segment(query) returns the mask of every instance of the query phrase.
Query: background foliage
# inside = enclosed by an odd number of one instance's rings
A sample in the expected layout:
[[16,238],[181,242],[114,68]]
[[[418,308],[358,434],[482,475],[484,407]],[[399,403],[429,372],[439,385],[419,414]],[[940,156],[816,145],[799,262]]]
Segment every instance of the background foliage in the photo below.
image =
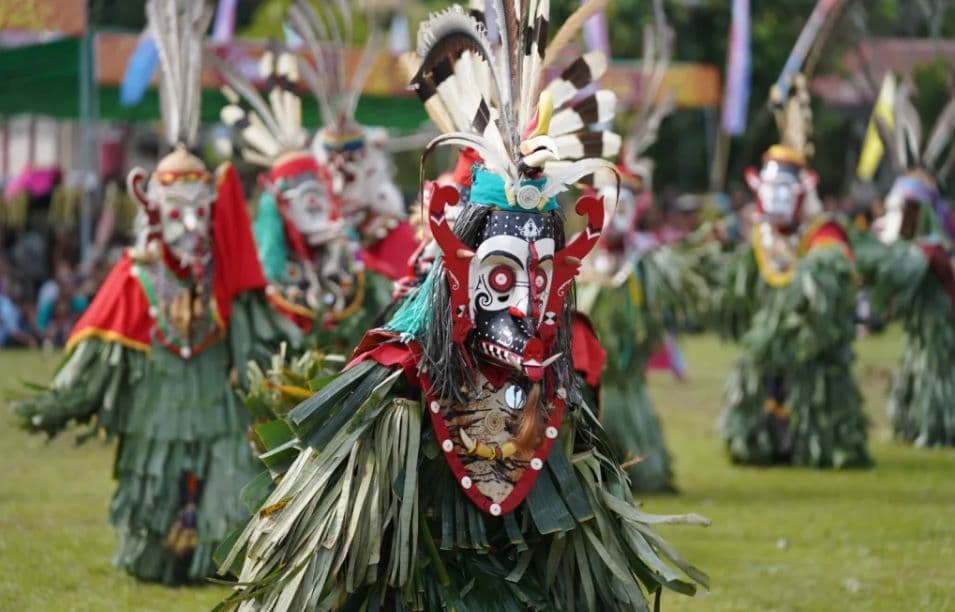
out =
[[[775,125],[765,107],[766,97],[816,0],[752,1],[752,84],[748,128],[744,136],[733,140],[727,174],[730,188],[740,188],[742,168],[757,162],[761,154],[777,137]],[[915,37],[950,38],[955,36],[955,3],[951,0],[846,0],[847,5],[820,55],[816,73],[841,73],[846,69],[839,63],[844,53],[861,42],[874,37]],[[709,165],[719,110],[705,111],[676,112],[663,126],[659,143],[651,153],[658,162],[656,185],[693,191],[707,190],[709,182]],[[729,0],[664,0],[665,9],[676,36],[675,58],[679,61],[714,63],[722,71],[725,64],[730,15]],[[821,193],[841,193],[848,189],[870,109],[836,109],[823,107],[816,101],[815,110],[816,158],[814,164],[822,179]],[[651,0],[612,0],[607,14],[613,51],[618,58],[639,57],[642,50],[642,26],[652,18]],[[240,34],[258,37],[281,37],[283,12],[291,0],[238,0],[237,26]],[[919,70],[915,79],[919,92],[918,109],[932,117],[950,96],[952,68],[942,61]],[[142,3],[125,0],[91,0],[90,15],[96,27],[142,29],[144,20]],[[406,0],[405,7],[413,30],[429,11],[449,5],[449,0]],[[553,23],[560,23],[577,5],[579,0],[552,0]]]

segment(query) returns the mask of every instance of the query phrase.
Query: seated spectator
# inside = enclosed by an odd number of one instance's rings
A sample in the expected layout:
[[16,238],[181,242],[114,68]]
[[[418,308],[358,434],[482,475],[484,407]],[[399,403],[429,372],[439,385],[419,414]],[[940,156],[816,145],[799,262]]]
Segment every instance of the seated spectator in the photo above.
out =
[[52,314],[47,323],[43,336],[44,346],[63,347],[77,319],[77,315],[75,314],[71,305],[71,301],[66,295],[61,295],[56,301],[52,310]]
[[9,348],[16,347],[23,348],[27,347],[32,348],[37,346],[36,339],[32,333],[20,307],[10,296],[4,293],[0,293],[0,348]]
[[88,299],[81,291],[77,276],[69,262],[65,260],[59,260],[55,265],[55,277],[44,282],[39,291],[37,301],[36,329],[46,338],[47,328],[54,314],[54,310],[59,301],[63,298],[73,320],[84,311],[88,304]]

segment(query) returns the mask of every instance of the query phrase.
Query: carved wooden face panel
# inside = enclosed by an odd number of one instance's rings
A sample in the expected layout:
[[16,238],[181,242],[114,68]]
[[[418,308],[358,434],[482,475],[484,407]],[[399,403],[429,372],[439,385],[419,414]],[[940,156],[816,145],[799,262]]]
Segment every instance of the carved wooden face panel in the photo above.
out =
[[[470,500],[487,513],[497,516],[511,512],[526,498],[543,467],[557,436],[565,408],[564,399],[566,393],[561,389],[551,398],[542,398],[534,390],[534,385],[510,382],[496,388],[483,378],[479,392],[464,403],[429,398],[429,409],[439,445],[459,485]],[[543,426],[531,445],[521,443],[521,429],[531,403]]]
[[480,242],[471,261],[469,292],[471,315],[474,325],[470,340],[473,350],[484,359],[499,365],[533,374],[541,367],[542,352],[536,339],[551,286],[557,226],[553,217],[536,213],[495,211],[489,217]]
[[162,240],[182,265],[193,265],[197,260],[208,257],[211,229],[212,206],[215,200],[215,193],[208,180],[178,180],[167,182],[153,179],[149,185],[148,197],[158,209]]

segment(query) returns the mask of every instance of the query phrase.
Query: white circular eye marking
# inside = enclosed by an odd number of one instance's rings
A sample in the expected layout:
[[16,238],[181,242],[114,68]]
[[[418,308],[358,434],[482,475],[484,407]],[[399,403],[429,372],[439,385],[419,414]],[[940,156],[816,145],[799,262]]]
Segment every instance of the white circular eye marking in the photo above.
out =
[[505,404],[512,410],[518,410],[524,407],[525,400],[525,393],[521,388],[515,385],[510,385],[505,392]]
[[530,462],[531,467],[536,471],[540,471],[543,466],[543,461],[537,457],[533,457]]
[[139,268],[134,266],[130,270],[130,275],[133,277],[138,277],[139,275]]
[[442,443],[442,448],[444,451],[449,453],[453,451],[454,446],[453,442],[449,439],[445,439]]
[[440,410],[440,404],[436,401],[432,401],[430,404],[430,409],[433,413],[437,414]]
[[472,480],[467,476],[463,476],[460,481],[462,488],[466,489],[466,490],[471,488],[472,484]]
[[501,506],[497,503],[493,503],[489,508],[490,513],[494,516],[498,516],[501,514],[502,510]]
[[273,285],[267,285],[265,291],[267,295],[274,295],[277,291],[276,287]]
[[184,359],[188,359],[191,357],[192,353],[190,348],[183,346],[185,347],[181,347],[179,352],[181,357]]
[[552,426],[548,426],[545,431],[545,434],[547,438],[552,439],[556,438],[558,434],[558,432],[556,428]]
[[151,318],[156,318],[158,315],[158,308],[155,306],[151,305],[149,308],[148,313]]

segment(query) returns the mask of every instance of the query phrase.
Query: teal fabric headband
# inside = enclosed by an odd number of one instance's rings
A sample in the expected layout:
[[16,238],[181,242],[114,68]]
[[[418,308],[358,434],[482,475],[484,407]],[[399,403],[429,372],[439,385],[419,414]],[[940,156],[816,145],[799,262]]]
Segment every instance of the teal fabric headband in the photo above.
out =
[[523,207],[519,204],[521,190],[526,187],[535,188],[538,192],[542,190],[547,182],[547,178],[533,179],[523,179],[515,191],[515,202],[512,204],[508,202],[504,180],[501,176],[488,171],[481,166],[475,165],[472,169],[472,184],[468,203],[485,206],[492,206],[506,211],[517,212],[526,212],[530,210],[547,211],[553,211],[559,208],[557,201],[552,196],[540,209],[532,206]]

